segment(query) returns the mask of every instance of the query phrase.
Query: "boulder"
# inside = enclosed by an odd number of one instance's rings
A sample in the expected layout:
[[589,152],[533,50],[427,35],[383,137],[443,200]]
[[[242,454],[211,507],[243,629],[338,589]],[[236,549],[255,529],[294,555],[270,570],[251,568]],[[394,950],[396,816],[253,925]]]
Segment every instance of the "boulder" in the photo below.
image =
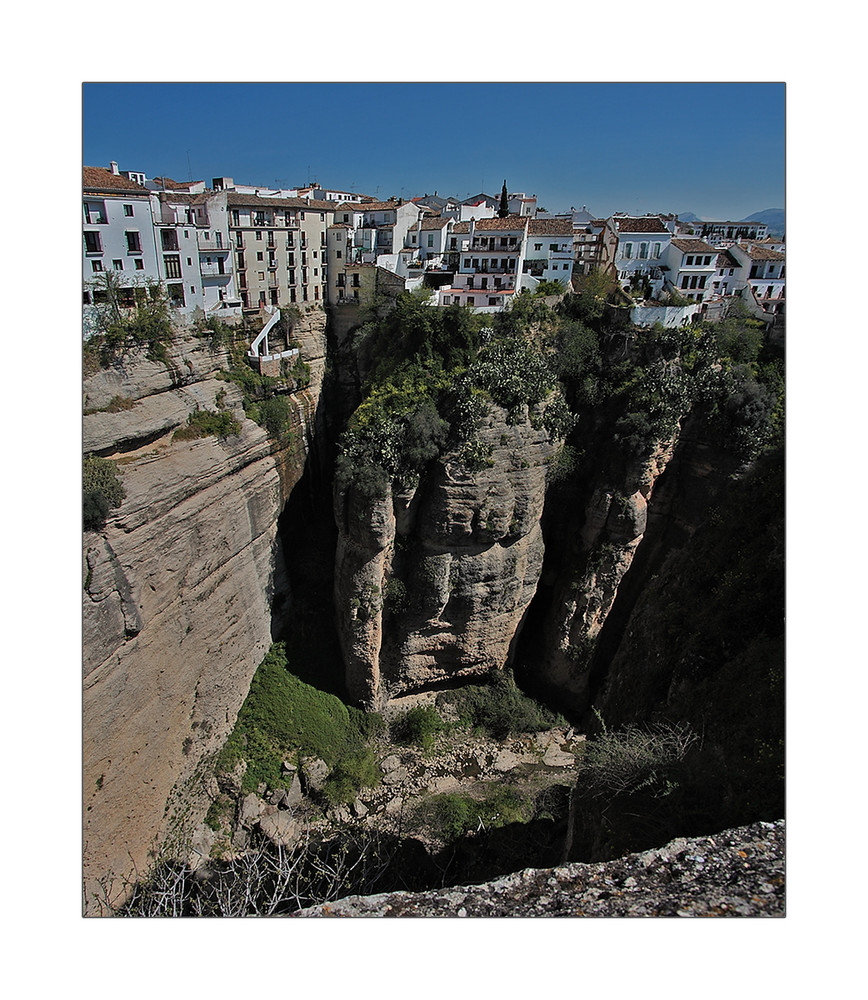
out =
[[242,827],[249,828],[253,826],[265,812],[265,803],[256,794],[250,793],[243,797],[240,803],[238,819],[239,823]]
[[271,815],[263,816],[259,823],[259,829],[266,838],[277,846],[290,847],[298,841],[301,830],[300,825],[288,811],[278,811]]
[[330,769],[324,761],[318,758],[307,758],[302,761],[302,779],[307,790],[316,792],[321,791],[329,774]]

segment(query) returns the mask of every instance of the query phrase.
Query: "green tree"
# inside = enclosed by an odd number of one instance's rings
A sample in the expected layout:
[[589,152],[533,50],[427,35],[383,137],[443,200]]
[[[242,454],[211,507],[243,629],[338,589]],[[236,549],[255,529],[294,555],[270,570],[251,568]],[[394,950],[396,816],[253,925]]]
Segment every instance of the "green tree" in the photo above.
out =
[[504,178],[500,199],[500,202],[498,212],[498,217],[502,218],[506,218],[509,214],[508,198],[506,182]]

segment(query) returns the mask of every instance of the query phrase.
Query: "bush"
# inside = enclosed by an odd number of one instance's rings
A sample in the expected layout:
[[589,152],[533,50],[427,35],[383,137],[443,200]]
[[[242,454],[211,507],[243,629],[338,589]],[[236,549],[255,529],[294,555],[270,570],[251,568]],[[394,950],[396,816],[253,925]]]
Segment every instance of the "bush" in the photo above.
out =
[[698,738],[687,724],[662,723],[642,728],[631,724],[618,731],[609,732],[598,713],[603,732],[586,742],[581,764],[579,782],[584,793],[594,798],[612,799],[619,795],[627,795],[643,790],[653,795],[665,795],[671,790],[677,777],[677,770]]
[[283,395],[277,395],[260,403],[258,408],[259,412],[258,422],[263,426],[271,438],[277,441],[285,441],[291,435],[292,411],[287,397]]
[[217,412],[206,410],[196,410],[189,415],[187,426],[176,431],[173,436],[173,440],[187,441],[197,439],[211,435],[221,438],[240,433],[241,427],[228,411]]
[[83,521],[85,530],[98,531],[103,529],[110,509],[119,507],[125,496],[125,491],[119,479],[115,464],[109,460],[92,455],[85,457],[83,465]]
[[432,824],[444,840],[453,840],[482,828],[497,828],[512,823],[528,822],[534,811],[533,803],[513,789],[499,785],[486,788],[481,799],[457,793],[448,793],[432,797],[426,807]]
[[437,704],[450,704],[455,707],[462,722],[485,731],[495,739],[502,740],[514,733],[527,732],[538,732],[567,724],[563,717],[548,710],[542,705],[523,693],[517,686],[511,673],[504,671],[495,671],[488,684],[468,685],[458,690],[440,693],[437,699]]
[[444,729],[444,724],[435,708],[429,705],[416,705],[394,719],[390,725],[390,735],[395,741],[405,744],[415,744],[429,751],[433,746],[436,735]]

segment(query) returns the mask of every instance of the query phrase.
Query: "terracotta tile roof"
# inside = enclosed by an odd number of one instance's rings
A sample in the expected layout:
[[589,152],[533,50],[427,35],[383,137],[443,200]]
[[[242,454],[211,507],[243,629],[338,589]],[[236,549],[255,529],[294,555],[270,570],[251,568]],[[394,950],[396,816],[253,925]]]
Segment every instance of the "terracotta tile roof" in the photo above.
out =
[[572,219],[531,219],[528,231],[529,235],[573,235]]
[[193,185],[204,183],[204,180],[183,182],[177,182],[170,178],[166,177],[156,177],[152,179],[154,183],[159,185],[166,190],[178,190],[183,191]]
[[618,217],[614,219],[619,233],[668,233],[669,231],[659,217]]
[[453,234],[469,234],[470,230],[470,221],[460,221],[455,224],[452,231]]
[[489,218],[476,220],[476,231],[505,230],[525,230],[530,220],[528,216],[511,215],[504,218]]
[[206,203],[210,195],[208,193],[190,194],[185,192],[165,191],[156,192],[160,201],[175,204],[201,204]]
[[741,265],[726,249],[725,251],[720,252],[717,259],[717,266],[721,268],[732,268],[741,267]]
[[92,191],[118,193],[124,192],[148,195],[148,190],[125,176],[113,174],[111,170],[97,167],[85,167],[83,169],[83,190]]
[[400,204],[396,201],[376,202],[370,202],[357,206],[366,212],[385,211],[395,211],[403,206],[408,205],[418,209],[420,207],[411,201],[405,201]]
[[744,250],[752,260],[760,260],[783,261],[786,259],[785,254],[768,248],[757,245],[749,246],[739,246]]
[[434,216],[421,219],[421,230],[435,230],[442,229],[448,225],[453,220],[446,218]]
[[348,223],[341,222],[337,223],[333,223],[327,228],[332,229],[338,228],[345,229],[349,229],[354,228]]
[[335,211],[334,202],[312,200],[290,197],[285,198],[273,197],[266,197],[230,191],[227,197],[227,205],[235,206],[271,207],[281,209],[291,208],[303,210],[320,211]]
[[715,248],[701,240],[676,238],[671,241],[672,246],[686,253],[697,254],[695,253],[704,254],[709,253],[713,254],[717,252]]

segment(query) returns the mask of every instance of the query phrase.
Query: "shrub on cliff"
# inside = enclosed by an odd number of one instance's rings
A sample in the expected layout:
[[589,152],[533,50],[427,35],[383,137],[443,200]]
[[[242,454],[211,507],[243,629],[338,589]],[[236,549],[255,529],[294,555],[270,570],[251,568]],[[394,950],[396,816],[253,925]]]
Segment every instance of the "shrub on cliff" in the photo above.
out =
[[187,425],[174,432],[173,439],[181,441],[194,440],[211,435],[222,438],[239,433],[241,428],[239,422],[234,420],[229,412],[223,411],[218,413],[210,410],[196,410],[189,415]]
[[110,509],[119,507],[125,496],[125,491],[120,481],[115,464],[109,460],[90,455],[83,460],[83,524],[85,530],[98,531],[103,529]]

